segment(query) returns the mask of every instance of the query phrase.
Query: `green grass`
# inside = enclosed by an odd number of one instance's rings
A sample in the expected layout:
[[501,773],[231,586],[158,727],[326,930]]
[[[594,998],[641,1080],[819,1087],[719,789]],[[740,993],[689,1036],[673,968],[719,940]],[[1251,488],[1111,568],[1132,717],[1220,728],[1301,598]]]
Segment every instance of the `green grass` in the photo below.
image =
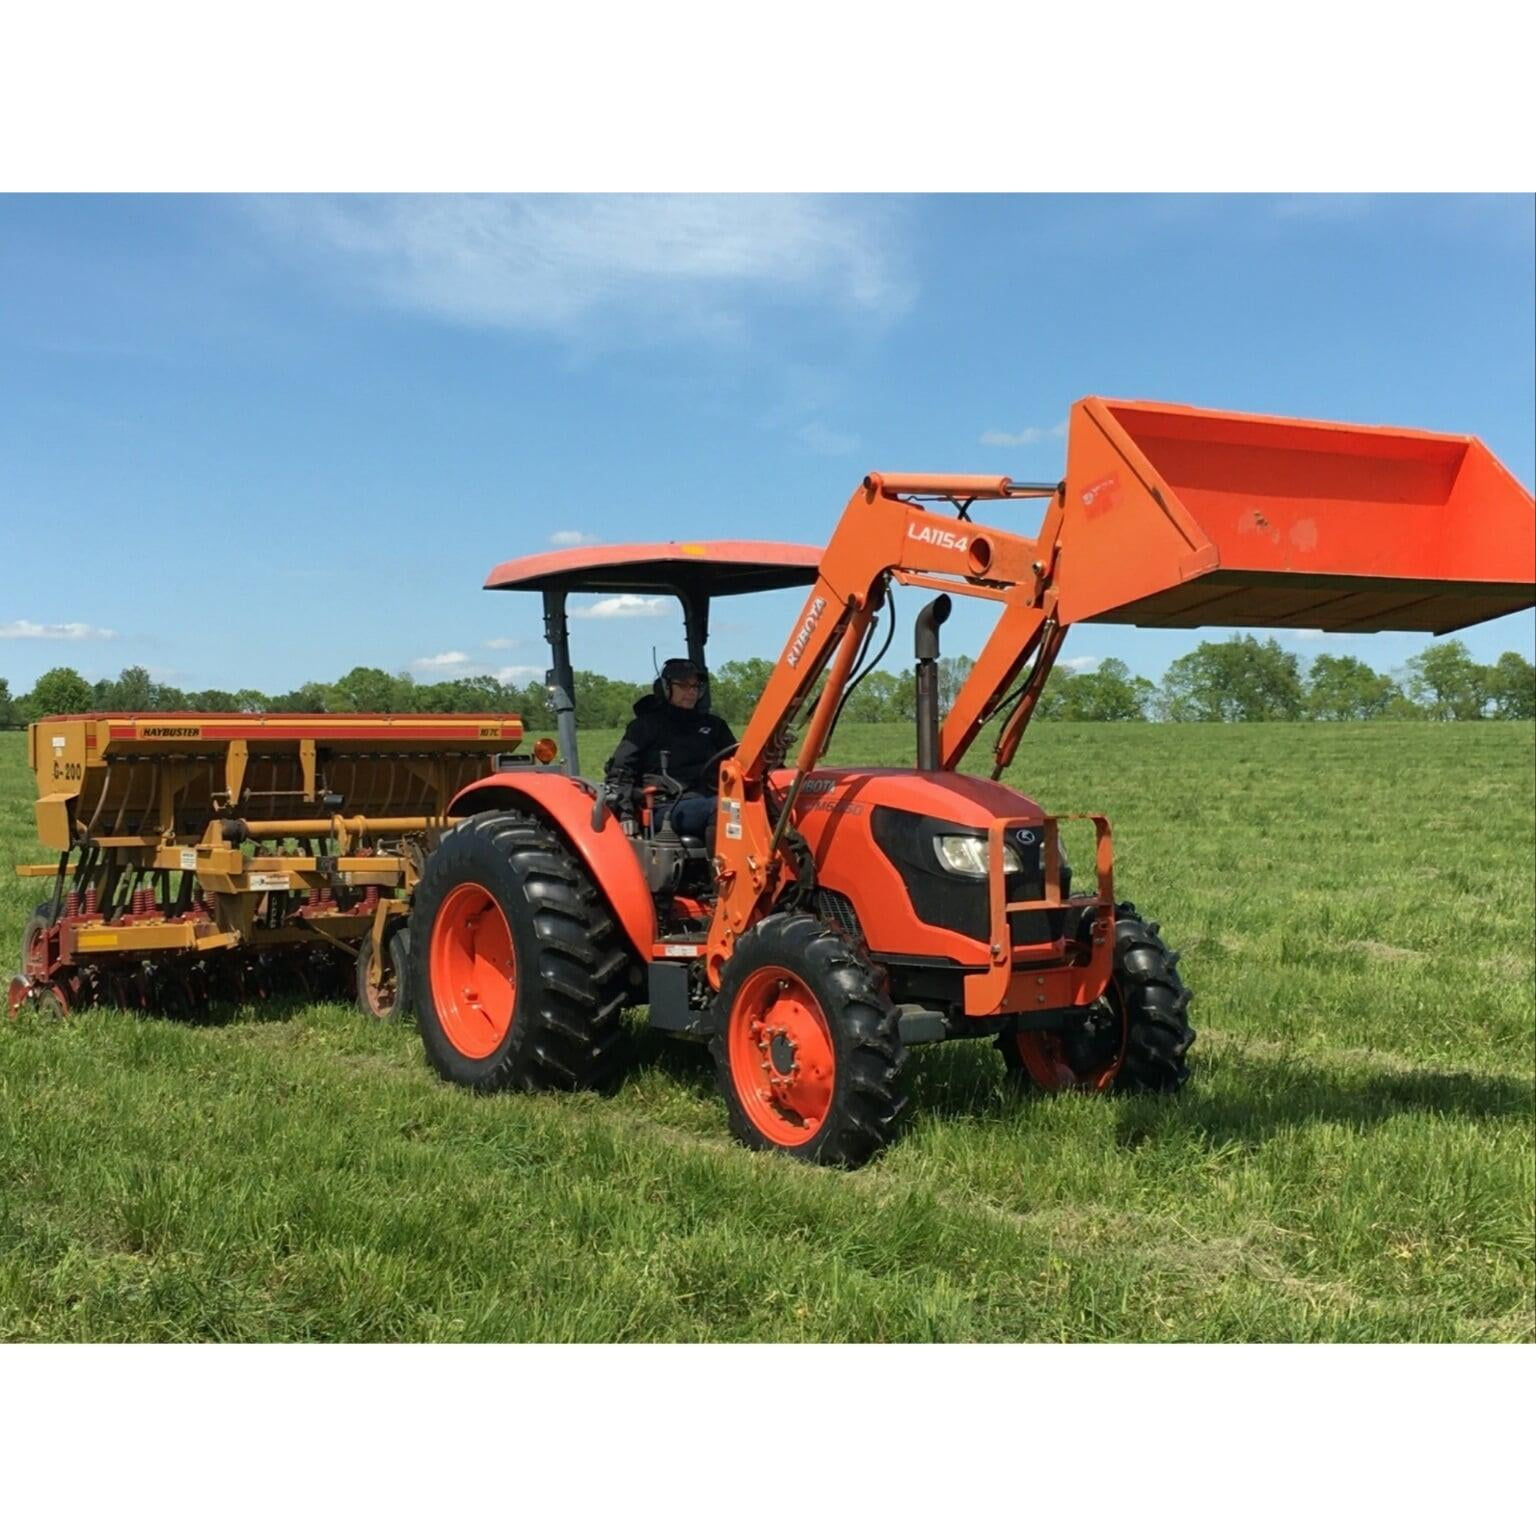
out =
[[[108,1012],[0,1025],[0,1337],[9,1339],[1008,1340],[1039,1339],[1516,1340],[1533,1337],[1533,801],[1533,731],[1529,725],[1047,726],[1033,730],[1010,777],[1055,810],[1105,810],[1116,824],[1118,889],[1163,923],[1195,994],[1197,1076],[1178,1101],[1008,1098],[991,1048],[964,1042],[915,1052],[909,1134],[878,1162],[851,1176],[748,1153],[731,1144],[702,1051],[653,1042],[613,1096],[475,1098],[437,1083],[410,1032],[377,1027],[342,1006],[262,1005],[206,1029]],[[24,916],[45,888],[10,875],[12,862],[37,857],[21,738],[0,735],[0,945],[13,957]],[[909,750],[906,729],[843,727],[840,760],[897,761]]]

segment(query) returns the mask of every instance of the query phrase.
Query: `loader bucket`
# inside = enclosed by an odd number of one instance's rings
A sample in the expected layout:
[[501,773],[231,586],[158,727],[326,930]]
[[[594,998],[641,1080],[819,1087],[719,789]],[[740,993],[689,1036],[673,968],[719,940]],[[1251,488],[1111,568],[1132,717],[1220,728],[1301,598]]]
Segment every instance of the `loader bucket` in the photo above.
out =
[[1536,512],[1532,498],[1478,439],[1395,429],[1221,413],[1181,406],[1087,398],[1072,407],[1057,578],[1061,619],[1163,627],[1286,626],[1349,632],[1400,630],[1442,633],[1521,610],[1536,601]]

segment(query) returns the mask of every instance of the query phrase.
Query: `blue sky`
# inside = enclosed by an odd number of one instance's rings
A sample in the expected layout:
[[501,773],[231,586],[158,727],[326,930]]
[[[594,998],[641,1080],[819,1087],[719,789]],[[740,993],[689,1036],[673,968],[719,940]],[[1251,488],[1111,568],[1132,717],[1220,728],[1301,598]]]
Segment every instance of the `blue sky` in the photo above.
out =
[[[281,689],[368,663],[430,679],[468,671],[528,677],[544,667],[538,599],[480,590],[493,563],[560,542],[735,536],[823,541],[858,477],[872,468],[1059,475],[1066,406],[1088,392],[1477,434],[1531,487],[1536,390],[1533,205],[1529,197],[1031,197],[405,199],[0,197],[0,672],[19,693],[45,668],[69,663],[93,679],[136,663],[181,686]],[[680,645],[675,609],[574,622],[576,663],[636,680]],[[1066,659],[1118,656],[1152,678],[1207,633],[1080,625],[1067,640]],[[719,606],[712,659],[777,652],[795,611],[780,593]],[[1306,657],[1326,647],[1394,668],[1426,642],[1418,635],[1316,637],[1276,632]],[[1463,632],[1478,657],[1536,649],[1528,613]],[[980,605],[962,605],[945,647],[975,651]]]

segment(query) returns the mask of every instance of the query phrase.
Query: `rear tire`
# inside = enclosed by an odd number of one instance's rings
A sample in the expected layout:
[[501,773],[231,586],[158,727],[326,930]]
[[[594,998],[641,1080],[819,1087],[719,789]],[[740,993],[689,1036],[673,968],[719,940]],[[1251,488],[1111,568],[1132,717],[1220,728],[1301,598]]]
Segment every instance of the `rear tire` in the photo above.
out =
[[504,1089],[580,1089],[606,1086],[622,1063],[626,1037],[621,1022],[630,957],[618,925],[576,856],[555,829],[529,812],[485,811],[461,822],[443,837],[414,893],[409,932],[411,996],[427,1059],[445,1080],[481,1091]]
[[839,934],[807,914],[772,914],[741,937],[723,970],[711,1046],[733,1136],[750,1148],[780,1152],[814,1163],[855,1169],[895,1139],[905,1102],[900,1083],[906,1055],[898,1033],[899,1016],[885,989],[883,974]]
[[997,1042],[1012,1081],[1049,1091],[1076,1090],[1176,1094],[1191,1075],[1186,1053],[1196,1037],[1188,1022],[1189,989],[1184,986],[1176,967],[1177,956],[1158,935],[1158,925],[1144,921],[1131,903],[1116,904],[1115,947],[1112,974],[1104,996],[1074,1026],[1060,1031],[1005,1030]]

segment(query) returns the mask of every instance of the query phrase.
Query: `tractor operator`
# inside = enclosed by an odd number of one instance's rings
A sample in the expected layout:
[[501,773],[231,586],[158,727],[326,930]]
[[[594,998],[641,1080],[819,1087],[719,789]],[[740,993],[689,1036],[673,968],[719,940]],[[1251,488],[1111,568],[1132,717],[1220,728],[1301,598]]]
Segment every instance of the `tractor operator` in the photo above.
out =
[[651,693],[634,702],[634,717],[605,768],[606,781],[632,800],[644,775],[664,773],[682,786],[666,817],[679,836],[700,836],[712,850],[719,766],[737,739],[724,719],[699,709],[705,682],[703,670],[686,658],[671,658],[665,663]]

